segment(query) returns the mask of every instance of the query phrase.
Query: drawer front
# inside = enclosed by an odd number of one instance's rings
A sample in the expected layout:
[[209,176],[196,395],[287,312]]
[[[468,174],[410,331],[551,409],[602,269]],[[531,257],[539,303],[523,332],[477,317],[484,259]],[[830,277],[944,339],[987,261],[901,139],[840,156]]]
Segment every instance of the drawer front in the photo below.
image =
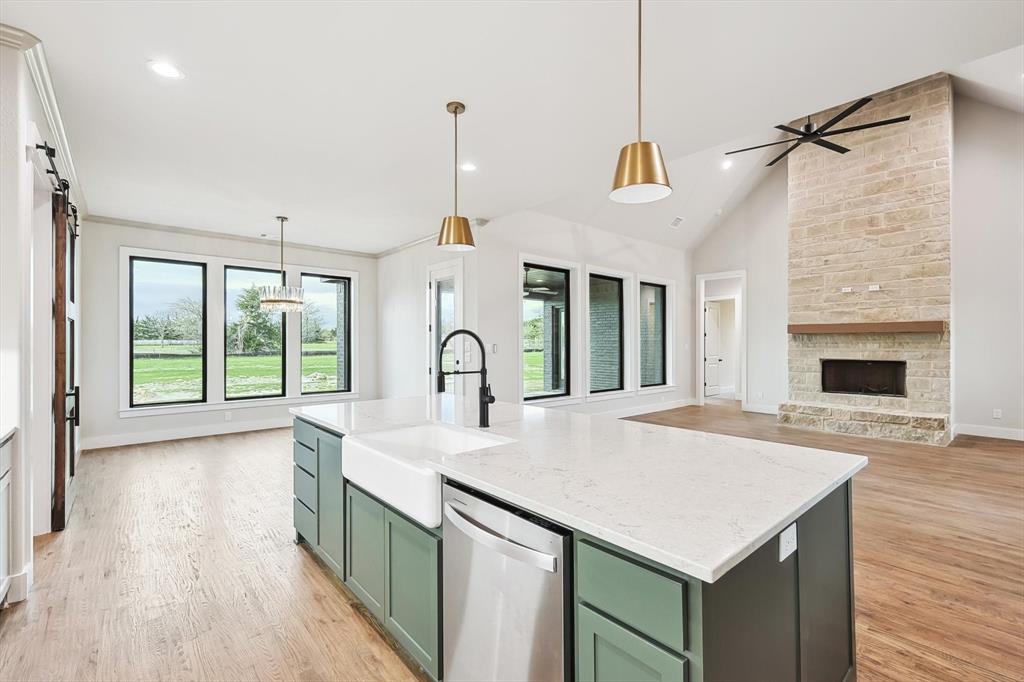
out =
[[579,682],[621,682],[627,680],[634,682],[686,682],[688,678],[688,661],[683,657],[675,655],[584,606],[580,606],[577,626],[578,645],[577,677]]
[[317,510],[317,484],[316,479],[296,464],[293,468],[293,490],[295,497],[303,503],[311,510]]
[[316,515],[297,498],[293,498],[293,521],[296,532],[300,534],[306,542],[315,547],[318,542],[317,524]]
[[677,652],[686,651],[686,582],[650,569],[626,558],[615,555],[581,539],[577,544],[577,590],[579,599]]
[[316,453],[314,449],[308,448],[296,440],[293,444],[293,455],[294,463],[300,467],[313,477],[317,475]]
[[293,436],[296,441],[306,446],[311,450],[315,451],[316,447],[317,428],[297,418],[293,420]]

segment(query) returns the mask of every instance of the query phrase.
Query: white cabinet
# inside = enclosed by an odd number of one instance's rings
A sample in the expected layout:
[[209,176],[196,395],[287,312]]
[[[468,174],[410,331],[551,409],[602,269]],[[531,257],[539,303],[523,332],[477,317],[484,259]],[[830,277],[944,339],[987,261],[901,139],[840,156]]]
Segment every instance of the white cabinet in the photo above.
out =
[[10,440],[0,447],[0,604],[5,599],[9,586],[11,569],[10,565],[11,549],[11,478],[10,466],[12,451],[12,444]]

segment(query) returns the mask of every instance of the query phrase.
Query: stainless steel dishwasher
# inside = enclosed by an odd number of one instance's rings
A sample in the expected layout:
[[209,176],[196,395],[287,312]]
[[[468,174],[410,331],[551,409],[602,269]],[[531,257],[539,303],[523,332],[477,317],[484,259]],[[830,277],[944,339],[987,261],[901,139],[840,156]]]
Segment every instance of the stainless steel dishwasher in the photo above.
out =
[[566,633],[572,633],[571,532],[537,517],[448,482],[443,491],[443,677],[446,682],[523,681],[572,680],[571,642]]

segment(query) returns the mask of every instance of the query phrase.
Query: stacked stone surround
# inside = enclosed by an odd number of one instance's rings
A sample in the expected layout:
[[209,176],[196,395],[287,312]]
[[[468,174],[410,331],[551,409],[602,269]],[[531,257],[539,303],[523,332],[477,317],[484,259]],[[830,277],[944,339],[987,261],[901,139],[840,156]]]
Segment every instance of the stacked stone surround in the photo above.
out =
[[[909,114],[911,121],[829,138],[852,150],[844,155],[806,144],[789,155],[789,280],[788,303],[790,324],[941,321],[948,323],[950,315],[950,236],[949,211],[952,97],[950,78],[942,73],[877,94],[870,104],[838,124],[837,128]],[[834,432],[939,444],[948,444],[950,405],[950,341],[948,333],[879,333],[791,334],[789,338],[789,401],[780,407],[780,423]],[[904,360],[907,364],[907,397],[894,397],[833,394],[821,392],[821,359]],[[844,105],[811,117],[819,125],[848,105]]]

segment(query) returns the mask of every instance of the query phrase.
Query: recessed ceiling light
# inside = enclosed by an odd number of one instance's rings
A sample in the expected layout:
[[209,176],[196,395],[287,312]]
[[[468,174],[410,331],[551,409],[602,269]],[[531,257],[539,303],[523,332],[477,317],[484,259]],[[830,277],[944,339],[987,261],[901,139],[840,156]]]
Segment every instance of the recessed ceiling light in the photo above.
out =
[[732,167],[733,163],[734,162],[730,159],[724,159],[721,163],[721,167],[723,170],[727,170]]
[[161,60],[151,60],[146,63],[153,72],[165,78],[179,80],[184,78],[185,74],[178,68],[169,62]]
[[460,165],[460,169],[463,171],[470,172],[477,170],[477,166],[470,162],[466,162]]

